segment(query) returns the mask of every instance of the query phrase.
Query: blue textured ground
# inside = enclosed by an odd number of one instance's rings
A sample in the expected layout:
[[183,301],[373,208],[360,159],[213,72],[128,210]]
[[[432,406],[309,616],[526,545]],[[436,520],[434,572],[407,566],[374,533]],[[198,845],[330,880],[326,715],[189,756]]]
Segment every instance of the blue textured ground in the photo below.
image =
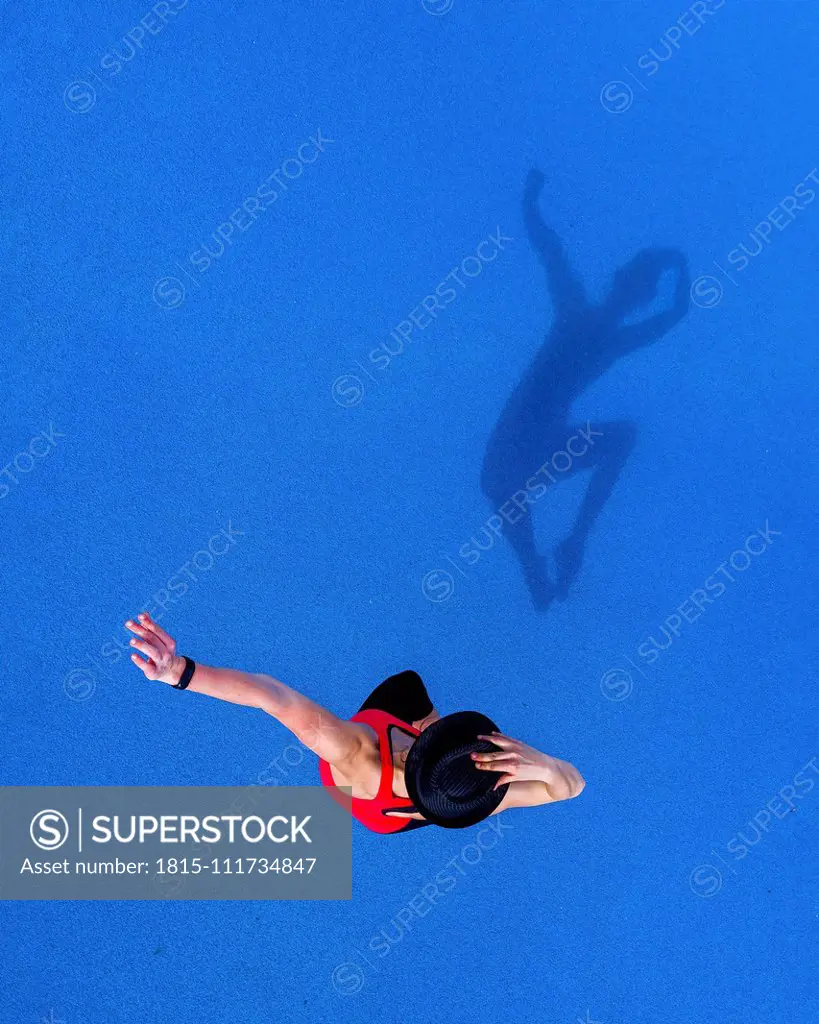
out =
[[[814,680],[816,312],[819,203],[802,202],[739,273],[728,256],[817,166],[816,4],[730,0],[700,23],[674,2],[466,3],[436,17],[419,4],[222,4],[216,12],[195,0],[149,29],[131,60],[125,37],[149,11],[129,0],[112,10],[81,0],[60,11],[4,0],[0,23],[8,71],[2,99],[4,129],[2,427],[0,523],[5,784],[251,784],[289,742],[272,719],[147,685],[113,645],[123,619],[141,608],[223,527],[242,531],[229,551],[193,580],[161,620],[198,660],[270,672],[347,715],[384,675],[411,666],[421,672],[442,712],[477,707],[508,731],[578,765],[589,781],[580,801],[511,815],[501,842],[469,866],[468,835],[429,829],[385,842],[356,828],[352,903],[3,903],[3,1021],[128,1022],[472,1021],[492,1016],[528,1022],[805,1022],[815,1021],[816,887],[815,687]],[[590,539],[586,563],[568,601],[540,614],[532,607],[511,547],[499,541],[440,603],[424,599],[421,583],[492,514],[478,484],[484,445],[505,402],[541,343],[552,316],[541,270],[523,234],[522,183],[534,163],[548,176],[542,205],[596,298],[604,295],[614,271],[644,245],[675,246],[725,287],[699,282],[700,304],[659,344],[622,361],[581,399],[576,417],[634,420],[638,443]],[[386,368],[367,360],[419,301],[498,227],[514,241]],[[765,522],[778,533],[650,666],[636,651]],[[288,188],[202,272],[201,246],[276,171]],[[582,490],[580,478],[534,510],[544,546],[556,540]],[[456,882],[405,929],[396,917],[440,871]],[[330,143],[290,181],[280,169],[319,128]],[[312,758],[287,771],[293,785],[317,781]],[[659,39],[683,15],[684,29],[669,52]],[[798,791],[790,810],[776,795],[787,785]],[[671,57],[652,71],[650,48]]]

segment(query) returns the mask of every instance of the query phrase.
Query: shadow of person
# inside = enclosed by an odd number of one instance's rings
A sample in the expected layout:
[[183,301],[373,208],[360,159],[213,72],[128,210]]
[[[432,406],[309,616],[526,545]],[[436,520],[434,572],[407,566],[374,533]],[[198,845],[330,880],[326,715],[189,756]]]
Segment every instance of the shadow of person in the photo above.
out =
[[[573,273],[560,240],[539,214],[538,202],[544,179],[540,172],[532,169],[527,179],[522,210],[529,238],[544,267],[555,313],[552,330],[505,406],[487,443],[480,485],[496,511],[507,519],[506,535],[515,550],[536,608],[546,609],[553,599],[564,599],[581,568],[587,539],[635,443],[636,427],[630,420],[578,425],[570,420],[572,405],[582,392],[623,356],[657,341],[681,320],[688,310],[690,282],[686,258],[679,250],[663,248],[644,249],[616,273],[610,293],[599,305],[590,303],[580,282]],[[556,482],[588,468],[593,472],[570,534],[554,549],[552,560],[540,553],[535,540],[530,507]],[[669,310],[626,325],[627,318],[656,299],[661,276],[669,270],[677,275],[674,299]]]

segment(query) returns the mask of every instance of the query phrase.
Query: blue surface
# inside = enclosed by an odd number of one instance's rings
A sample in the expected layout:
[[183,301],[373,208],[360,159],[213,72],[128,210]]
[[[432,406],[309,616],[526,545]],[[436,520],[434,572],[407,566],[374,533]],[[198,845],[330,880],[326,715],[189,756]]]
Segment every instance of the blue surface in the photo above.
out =
[[[469,867],[468,835],[427,828],[386,842],[356,827],[352,903],[3,903],[4,1021],[108,1024],[112,1021],[469,1021],[503,1014],[519,1022],[815,1021],[817,786],[807,786],[740,859],[736,836],[754,837],[753,821],[818,753],[815,724],[816,311],[819,202],[802,206],[739,273],[728,256],[817,165],[816,4],[727,2],[668,52],[659,39],[682,15],[675,3],[455,4],[441,17],[409,4],[187,4],[111,74],[148,7],[126,0],[114,11],[80,0],[59,11],[7,0],[0,9],[0,36],[10,70],[4,90],[2,461],[5,467],[51,424],[58,435],[0,500],[5,784],[251,784],[290,741],[281,726],[252,712],[151,687],[115,651],[122,624],[228,523],[242,534],[161,618],[197,660],[271,673],[347,715],[383,676],[409,666],[420,671],[442,713],[473,706],[493,716],[503,729],[577,765],[589,782],[579,801],[507,815],[502,841]],[[441,602],[426,600],[420,585],[495,512],[479,488],[484,444],[552,322],[543,272],[525,236],[520,204],[526,172],[536,163],[549,179],[541,205],[595,299],[604,297],[615,271],[645,246],[672,246],[686,253],[693,276],[715,275],[725,292],[713,309],[697,305],[662,341],[619,362],[576,403],[575,420],[633,420],[637,443],[590,537],[584,565],[567,601],[535,610],[510,544],[500,539]],[[368,356],[442,279],[498,227],[514,241],[384,368]],[[778,534],[650,665],[638,649],[682,603],[766,521]],[[201,273],[189,260],[247,198],[277,171],[288,188]],[[559,539],[582,496],[583,477],[542,499],[532,513],[544,550]],[[397,915],[439,872],[456,882],[401,933]],[[279,170],[318,129],[331,143],[291,181]],[[306,756],[286,782],[314,784],[316,762]],[[650,47],[671,57],[651,73]]]

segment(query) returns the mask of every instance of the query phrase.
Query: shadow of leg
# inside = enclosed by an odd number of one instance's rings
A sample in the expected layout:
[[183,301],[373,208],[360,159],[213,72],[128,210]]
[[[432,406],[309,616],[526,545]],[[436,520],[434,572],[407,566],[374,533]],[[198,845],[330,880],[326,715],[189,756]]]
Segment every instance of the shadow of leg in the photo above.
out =
[[540,610],[546,610],[556,596],[556,590],[548,572],[548,558],[538,553],[531,516],[528,512],[523,519],[510,527],[506,535],[518,558],[534,606]]
[[578,471],[593,468],[593,474],[571,532],[568,537],[555,547],[556,576],[555,595],[560,601],[565,599],[582,566],[587,539],[595,522],[611,493],[634,445],[636,438],[636,427],[631,421],[616,421],[608,423],[595,424],[593,429],[602,436],[574,463],[570,472],[564,475],[569,476]]

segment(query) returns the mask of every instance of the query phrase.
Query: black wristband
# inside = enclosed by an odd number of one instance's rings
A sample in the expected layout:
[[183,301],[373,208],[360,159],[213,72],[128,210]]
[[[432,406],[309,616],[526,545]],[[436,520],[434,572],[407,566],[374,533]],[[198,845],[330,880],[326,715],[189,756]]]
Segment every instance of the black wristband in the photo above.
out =
[[190,683],[195,671],[196,665],[193,660],[185,656],[184,659],[186,663],[186,666],[178,683],[174,684],[174,688],[181,689],[187,688]]

